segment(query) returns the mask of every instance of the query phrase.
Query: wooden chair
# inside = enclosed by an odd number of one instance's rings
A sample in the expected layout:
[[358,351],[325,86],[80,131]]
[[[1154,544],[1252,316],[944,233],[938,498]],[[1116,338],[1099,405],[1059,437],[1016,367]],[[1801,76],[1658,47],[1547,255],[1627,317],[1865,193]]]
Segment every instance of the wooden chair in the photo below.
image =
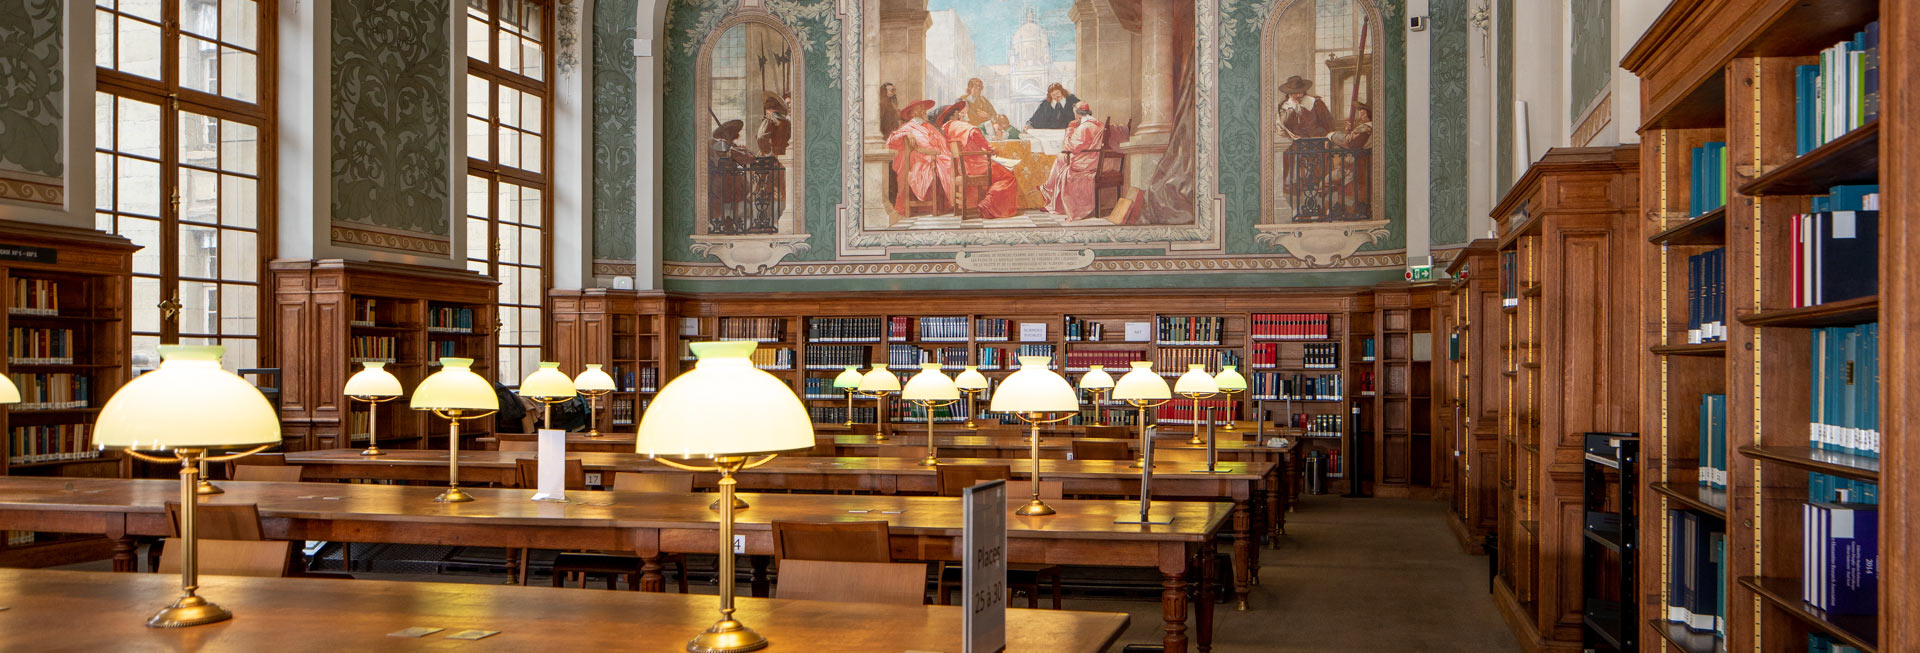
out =
[[694,474],[688,473],[619,472],[614,477],[612,489],[618,491],[652,492],[657,493],[680,493],[685,494],[693,492]]
[[[202,574],[256,577],[289,577],[287,565],[290,555],[296,551],[291,541],[265,540],[230,540],[199,537],[196,542],[198,549],[198,572]],[[179,574],[182,556],[179,545],[165,547],[154,567],[159,574]]]
[[234,469],[231,480],[238,481],[297,482],[302,480],[303,467],[292,465],[279,466],[265,465],[240,465]]
[[801,522],[773,521],[772,526],[776,560],[813,560],[843,562],[866,562],[883,563],[892,561],[888,521],[831,522]]
[[[911,190],[903,179],[897,191],[907,194],[907,212],[901,218],[911,218],[917,214],[917,209],[925,208],[927,216],[937,214],[940,195],[936,192],[931,192],[926,199],[915,199]],[[895,154],[896,163],[889,166],[889,169],[898,169],[906,167],[897,162],[910,155],[910,150],[916,147],[909,138],[906,146]],[[895,204],[897,197],[887,197],[887,203],[890,207]],[[929,150],[930,153],[937,154],[938,150]],[[938,183],[932,185],[937,189]]]
[[[538,479],[539,463],[538,459],[523,458],[516,460],[516,485],[521,488],[536,488]],[[564,473],[566,490],[587,490],[582,460],[570,458],[565,461]]]
[[276,452],[255,454],[226,462],[225,467],[226,478],[233,479],[239,467],[250,466],[282,466],[286,465],[284,453]]
[[779,568],[776,598],[916,606],[925,604],[926,570],[924,564],[828,561],[796,559],[782,562]]
[[1132,459],[1131,449],[1125,441],[1106,441],[1074,440],[1071,444],[1072,455],[1075,460],[1128,460]]
[[538,442],[526,440],[501,440],[497,442],[498,451],[519,452],[538,452]]
[[[1110,213],[1114,205],[1124,193],[1126,186],[1126,154],[1120,150],[1120,145],[1129,140],[1134,121],[1130,119],[1126,125],[1116,125],[1106,121],[1106,132],[1094,180],[1096,201],[1096,215],[1104,217]],[[1105,191],[1112,191],[1112,197],[1105,199],[1101,199]]]
[[[957,182],[954,189],[954,213],[964,219],[970,214],[977,217],[982,215],[977,203],[966,203],[967,191],[976,188],[980,189],[978,197],[984,198],[992,184],[991,171],[991,158],[992,152],[983,150],[963,150],[960,143],[950,143],[953,166],[953,177]],[[969,157],[985,159],[989,162],[986,174],[973,175],[968,172],[966,162]]]
[[[565,552],[557,555],[551,567],[554,587],[563,587],[567,579],[577,574],[580,587],[584,588],[592,576],[605,576],[608,589],[614,589],[617,578],[626,577],[630,590],[637,590],[645,561],[637,556],[620,553]],[[613,491],[676,493],[692,493],[694,476],[689,473],[661,473],[619,472],[613,478]],[[661,558],[662,565],[673,565],[677,572],[678,587],[681,593],[688,592],[685,554],[664,554]]]
[[[962,497],[964,489],[985,481],[1011,478],[1010,467],[1006,465],[937,465],[936,470],[941,496]],[[1038,608],[1038,583],[1043,579],[1051,579],[1053,609],[1061,609],[1060,593],[1061,575],[1058,565],[1009,563],[1009,586],[1015,589],[1024,589],[1028,594],[1028,608]],[[942,605],[949,603],[949,588],[957,588],[961,585],[960,568],[941,562],[936,593]],[[1018,497],[1031,495],[1030,486],[1019,494],[1015,494],[1012,487],[1008,488],[1009,503],[1014,502]],[[1045,498],[1058,498],[1062,487],[1054,481],[1054,496]],[[1043,480],[1041,486],[1044,497],[1049,482]]]
[[954,465],[942,464],[936,466],[936,471],[940,496],[957,497],[962,495],[964,489],[985,481],[1011,478],[1011,470],[1009,465]]
[[1116,425],[1086,425],[1084,429],[1084,437],[1091,438],[1114,439],[1133,439],[1137,437],[1135,431],[1132,427]]

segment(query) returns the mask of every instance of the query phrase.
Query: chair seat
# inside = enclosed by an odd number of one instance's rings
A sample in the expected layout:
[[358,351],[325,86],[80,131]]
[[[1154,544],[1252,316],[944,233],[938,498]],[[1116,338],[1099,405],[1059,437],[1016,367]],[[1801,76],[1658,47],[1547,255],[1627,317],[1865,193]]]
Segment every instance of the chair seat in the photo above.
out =
[[[551,567],[554,586],[560,588],[569,574],[580,574],[583,588],[589,574],[603,574],[611,576],[626,575],[629,579],[630,589],[638,589],[640,575],[643,570],[644,560],[638,556],[616,554],[581,552],[564,552],[556,555]],[[684,554],[668,554],[660,557],[663,564],[675,564],[678,570],[677,583],[680,593],[687,593],[688,587]],[[609,590],[613,585],[613,578],[608,578]]]
[[[1025,590],[1028,597],[1028,608],[1037,608],[1041,581],[1051,581],[1051,604],[1053,609],[1061,609],[1061,570],[1058,565],[1039,563],[1008,563],[1009,588]],[[939,567],[940,577],[937,584],[937,600],[943,605],[949,604],[951,591],[959,589],[963,581],[963,567],[942,562]]]

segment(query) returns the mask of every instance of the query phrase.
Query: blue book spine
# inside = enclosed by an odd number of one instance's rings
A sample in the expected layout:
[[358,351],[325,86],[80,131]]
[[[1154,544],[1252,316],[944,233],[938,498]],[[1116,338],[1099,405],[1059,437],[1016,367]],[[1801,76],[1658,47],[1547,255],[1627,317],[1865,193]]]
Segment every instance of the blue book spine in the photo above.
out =
[[1667,609],[1666,620],[1673,623],[1686,623],[1687,619],[1683,592],[1684,586],[1682,574],[1684,567],[1684,520],[1683,511],[1670,509],[1667,514],[1668,545],[1667,558],[1669,584],[1667,588]]
[[1704,187],[1705,181],[1704,148],[1696,147],[1690,150],[1691,158],[1689,188],[1689,216],[1697,216],[1702,215],[1705,195]]
[[1688,309],[1687,328],[1687,344],[1697,344],[1703,341],[1700,326],[1703,314],[1701,293],[1704,268],[1703,255],[1695,254],[1688,257],[1687,305]]
[[1878,579],[1878,510],[1870,506],[1834,504],[1827,507],[1828,522],[1826,590],[1829,597],[1825,609],[1831,614],[1854,615],[1869,615],[1878,613],[1877,589]]
[[1712,455],[1715,473],[1716,489],[1726,490],[1727,486],[1728,465],[1727,418],[1727,397],[1723,394],[1714,394],[1713,399],[1712,425],[1713,443]]
[[1876,120],[1879,114],[1880,101],[1880,25],[1877,20],[1868,24],[1865,28],[1866,69],[1864,73],[1864,96],[1863,117],[1866,122]]
[[1816,103],[1818,99],[1818,88],[1820,67],[1816,65],[1803,65],[1796,67],[1796,91],[1795,106],[1797,155],[1803,155],[1818,146],[1818,134],[1816,122]]
[[1842,185],[1830,187],[1828,197],[1830,202],[1827,210],[1836,211],[1863,211],[1868,210],[1865,204],[1865,196],[1879,193],[1879,186],[1875,184],[1857,184],[1853,185]]

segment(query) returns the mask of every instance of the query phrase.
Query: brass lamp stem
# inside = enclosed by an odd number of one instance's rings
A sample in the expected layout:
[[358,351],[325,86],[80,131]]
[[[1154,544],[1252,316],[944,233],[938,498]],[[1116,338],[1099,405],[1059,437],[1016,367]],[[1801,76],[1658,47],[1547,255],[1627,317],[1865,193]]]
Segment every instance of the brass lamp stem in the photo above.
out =
[[[1232,431],[1237,429],[1234,425],[1231,413],[1231,408],[1229,408],[1229,418],[1226,424],[1221,426],[1221,430]],[[1231,391],[1223,390],[1222,392],[1227,398],[1231,402],[1234,396],[1239,391]]]
[[1092,401],[1092,407],[1094,412],[1092,426],[1107,426],[1103,421],[1103,411],[1101,407],[1101,399],[1103,394],[1107,390],[1099,388],[1092,389],[1093,396]]
[[974,420],[974,417],[977,412],[975,406],[975,398],[980,391],[973,389],[962,389],[961,391],[966,395],[967,409],[967,416],[964,427],[971,430],[977,430],[978,426]]
[[492,414],[494,411],[470,415],[463,409],[434,409],[435,413],[449,420],[450,435],[449,440],[449,485],[447,490],[435,498],[436,502],[448,503],[469,502],[476,500],[472,495],[459,488],[459,422],[464,419],[478,419]]
[[1040,423],[1050,423],[1064,421],[1077,415],[1077,409],[1059,418],[1045,420],[1039,412],[1014,413],[1021,419],[1028,422],[1030,426],[1030,450],[1032,467],[1030,476],[1031,496],[1029,504],[1016,510],[1015,514],[1025,516],[1043,516],[1056,514],[1056,510],[1044,502],[1040,497],[1041,470],[1040,466],[1039,427]]
[[692,653],[729,653],[758,650],[768,645],[766,638],[733,618],[734,608],[735,563],[733,549],[733,535],[736,507],[734,494],[736,483],[734,473],[763,465],[777,456],[769,455],[757,460],[751,460],[746,456],[723,456],[716,458],[714,466],[706,467],[689,465],[665,458],[653,458],[669,467],[698,472],[720,472],[719,484],[721,519],[719,525],[720,543],[718,569],[721,618],[708,629],[688,642],[686,649]]
[[855,403],[854,405],[856,391],[852,387],[846,390],[848,405],[848,411],[843,425],[850,428],[854,423],[854,413]]
[[154,615],[146,624],[150,627],[188,627],[221,621],[231,618],[231,613],[197,595],[197,539],[196,534],[198,493],[196,489],[201,465],[210,462],[222,462],[247,456],[265,450],[269,445],[263,445],[243,452],[211,457],[206,455],[206,450],[198,448],[182,448],[173,450],[174,458],[157,457],[128,448],[127,453],[137,459],[158,463],[177,461],[180,465],[181,487],[181,509],[178,544],[181,552],[182,594],[176,602]]
[[587,437],[600,437],[602,433],[598,432],[597,405],[599,397],[610,392],[605,390],[597,391],[589,391],[583,390],[578,393],[587,396],[590,416],[589,420],[590,428]]
[[921,466],[934,466],[938,464],[936,446],[934,440],[934,423],[933,408],[948,406],[958,402],[958,400],[950,400],[944,401],[934,400],[922,401],[913,399],[914,403],[922,405],[927,411],[927,456],[917,464]]
[[206,461],[203,457],[198,463],[198,479],[195,487],[197,494],[204,495],[211,495],[224,493],[224,490],[212,484],[208,479],[209,475]]

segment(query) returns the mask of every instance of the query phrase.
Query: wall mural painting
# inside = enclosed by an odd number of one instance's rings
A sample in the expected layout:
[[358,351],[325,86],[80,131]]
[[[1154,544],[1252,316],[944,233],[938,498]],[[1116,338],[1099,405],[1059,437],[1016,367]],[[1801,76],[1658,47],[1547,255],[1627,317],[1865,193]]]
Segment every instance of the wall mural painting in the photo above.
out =
[[699,217],[693,235],[695,253],[714,255],[745,274],[763,272],[785,256],[808,248],[800,214],[801,169],[795,162],[803,148],[800,116],[802,91],[799,84],[802,54],[791,33],[773,17],[745,14],[720,26],[703,49],[699,88],[706,147],[702,150],[697,192]]
[[1336,266],[1363,245],[1386,236],[1388,220],[1382,211],[1384,157],[1374,133],[1374,122],[1390,118],[1378,114],[1381,81],[1374,68],[1381,48],[1380,17],[1369,0],[1283,0],[1269,19],[1263,40],[1262,106],[1271,108],[1263,123],[1263,176],[1266,180],[1258,239],[1318,266]]

